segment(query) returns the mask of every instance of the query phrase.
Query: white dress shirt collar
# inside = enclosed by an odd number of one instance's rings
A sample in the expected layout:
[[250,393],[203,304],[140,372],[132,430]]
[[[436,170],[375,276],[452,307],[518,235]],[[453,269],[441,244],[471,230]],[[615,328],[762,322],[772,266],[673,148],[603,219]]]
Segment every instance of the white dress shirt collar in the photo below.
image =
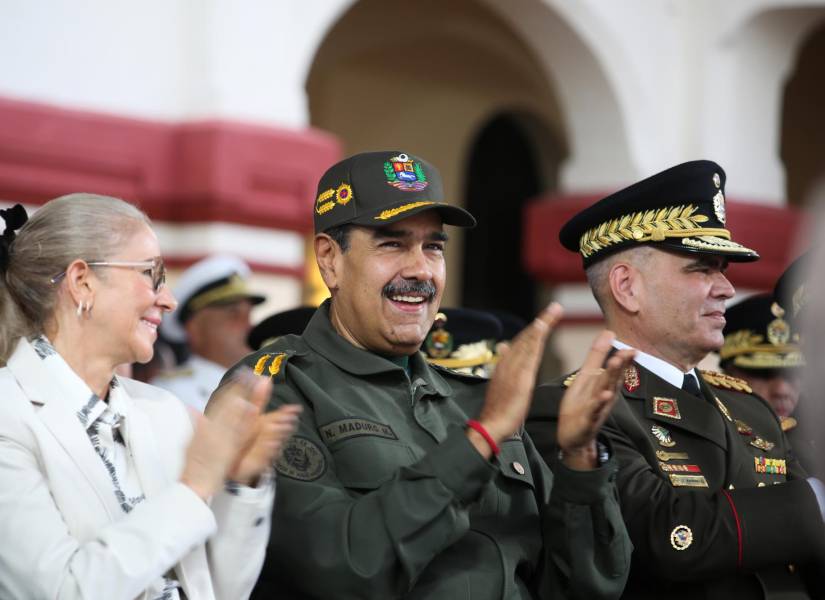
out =
[[[659,358],[635,348],[636,354],[634,361],[643,367],[674,386],[681,389],[683,384],[685,373],[678,368]],[[616,339],[613,342],[613,346],[618,349],[631,349],[632,347]],[[694,368],[687,372],[691,374],[698,380],[698,377]]]

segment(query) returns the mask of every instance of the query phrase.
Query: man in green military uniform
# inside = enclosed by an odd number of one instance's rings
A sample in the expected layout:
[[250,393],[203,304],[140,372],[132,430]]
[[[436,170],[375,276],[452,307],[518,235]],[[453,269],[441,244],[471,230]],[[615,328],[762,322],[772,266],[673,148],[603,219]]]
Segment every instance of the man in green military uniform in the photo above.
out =
[[[817,480],[808,481],[792,454],[777,417],[743,380],[716,373],[698,371],[695,366],[709,353],[722,347],[725,303],[735,292],[724,274],[728,261],[756,261],[757,253],[732,241],[726,226],[723,170],[711,161],[695,161],[671,168],[605,198],[572,218],[561,230],[562,245],[581,254],[589,283],[610,329],[616,332],[615,348],[636,348],[635,362],[625,370],[620,397],[603,429],[611,439],[620,463],[618,483],[623,514],[635,549],[625,598],[818,598],[805,587],[800,570],[824,557],[825,539],[820,501],[823,485]],[[575,376],[538,388],[527,427],[543,456],[552,457],[552,425],[560,411],[558,401]]]
[[606,371],[600,368],[610,349],[610,335],[602,335],[593,346],[582,380],[564,400],[570,416],[559,423],[559,443],[552,460],[552,474],[522,430],[544,342],[561,311],[556,305],[544,310],[501,360],[490,381],[429,365],[418,350],[433,322],[445,283],[445,224],[472,226],[475,220],[466,211],[444,203],[439,173],[422,159],[396,151],[355,155],[331,167],[321,179],[315,209],[315,251],[320,270],[332,297],[316,311],[302,336],[284,336],[243,362],[274,381],[272,404],[301,403],[304,408],[299,429],[278,463],[277,505],[266,563],[254,597],[507,599],[524,598],[615,598],[621,593],[629,566],[630,546],[617,503],[613,462],[605,445],[596,443],[598,429],[613,403],[617,381],[632,352],[609,358]]

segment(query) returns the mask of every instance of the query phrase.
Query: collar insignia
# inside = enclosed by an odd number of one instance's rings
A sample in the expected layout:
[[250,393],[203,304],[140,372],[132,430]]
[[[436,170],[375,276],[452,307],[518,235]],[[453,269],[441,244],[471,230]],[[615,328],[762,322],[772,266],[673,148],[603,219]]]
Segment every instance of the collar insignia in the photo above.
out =
[[666,417],[677,420],[681,420],[681,416],[676,399],[661,397],[653,397],[652,401],[653,403],[653,413],[656,415]]
[[638,370],[635,365],[629,365],[624,371],[624,386],[627,392],[632,393],[640,386],[640,379]]

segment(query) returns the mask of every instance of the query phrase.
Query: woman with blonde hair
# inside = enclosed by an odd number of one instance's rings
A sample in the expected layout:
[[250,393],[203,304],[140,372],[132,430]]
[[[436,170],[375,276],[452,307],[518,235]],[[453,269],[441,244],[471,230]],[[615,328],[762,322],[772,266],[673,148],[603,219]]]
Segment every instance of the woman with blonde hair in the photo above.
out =
[[6,227],[0,239],[0,471],[0,598],[195,600],[248,598],[260,570],[268,537],[274,490],[271,466],[298,421],[296,407],[263,413],[271,389],[265,380],[228,385],[214,398],[206,415],[189,416],[182,403],[163,390],[114,374],[118,364],[149,361],[162,315],[176,304],[165,284],[165,270],[158,242],[147,217],[137,208],[119,199],[89,194],[74,194],[49,201],[28,220],[21,205],[0,212]]

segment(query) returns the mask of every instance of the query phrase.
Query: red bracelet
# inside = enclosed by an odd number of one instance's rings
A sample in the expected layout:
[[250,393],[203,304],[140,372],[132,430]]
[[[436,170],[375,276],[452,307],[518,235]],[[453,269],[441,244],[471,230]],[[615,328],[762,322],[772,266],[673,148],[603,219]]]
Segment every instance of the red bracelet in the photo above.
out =
[[471,428],[477,432],[483,437],[490,447],[494,455],[499,455],[500,449],[492,437],[483,426],[477,421],[472,419],[467,421],[467,426]]

